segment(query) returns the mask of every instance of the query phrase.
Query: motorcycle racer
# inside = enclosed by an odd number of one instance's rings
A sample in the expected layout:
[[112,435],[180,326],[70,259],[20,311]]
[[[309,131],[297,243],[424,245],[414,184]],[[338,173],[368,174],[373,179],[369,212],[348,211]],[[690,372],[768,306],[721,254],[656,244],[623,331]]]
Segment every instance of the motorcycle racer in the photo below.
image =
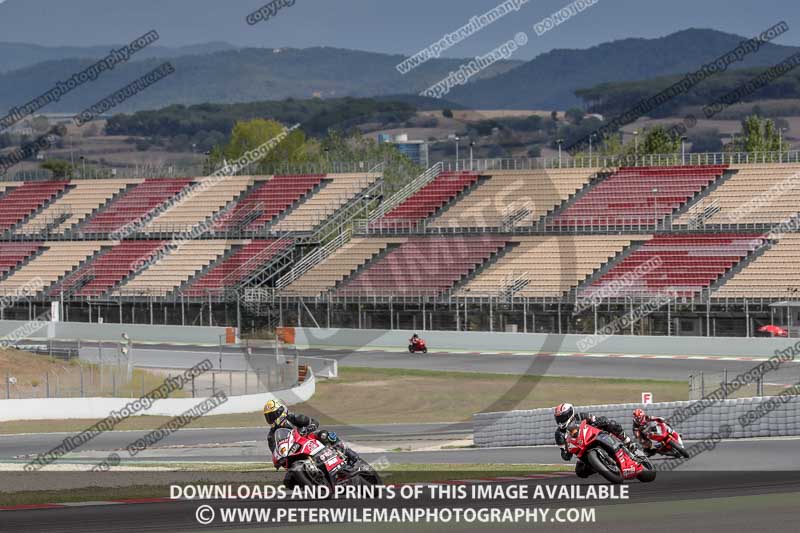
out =
[[656,451],[663,444],[660,442],[655,442],[650,438],[654,434],[659,434],[662,430],[662,423],[666,422],[665,418],[647,415],[643,409],[638,408],[633,411],[633,422],[632,427],[634,436],[641,444],[645,452],[650,456],[654,455]]
[[279,400],[268,400],[264,406],[263,413],[266,421],[270,428],[267,439],[270,451],[274,452],[276,446],[275,433],[279,428],[296,428],[307,435],[314,434],[317,440],[342,452],[346,457],[349,464],[354,465],[360,460],[360,456],[348,446],[344,444],[335,432],[323,430],[319,431],[319,421],[299,413],[291,413],[283,402]]
[[[567,427],[585,421],[589,424],[603,431],[607,431],[620,439],[627,448],[632,449],[636,446],[625,433],[623,427],[617,422],[602,416],[598,417],[589,413],[576,412],[573,405],[569,403],[562,403],[554,408],[554,417],[558,427],[555,432],[555,441],[560,448],[561,456],[564,461],[570,461],[573,455],[566,450],[565,444]],[[578,460],[576,464],[575,472],[578,477],[586,478],[593,473],[589,466]]]

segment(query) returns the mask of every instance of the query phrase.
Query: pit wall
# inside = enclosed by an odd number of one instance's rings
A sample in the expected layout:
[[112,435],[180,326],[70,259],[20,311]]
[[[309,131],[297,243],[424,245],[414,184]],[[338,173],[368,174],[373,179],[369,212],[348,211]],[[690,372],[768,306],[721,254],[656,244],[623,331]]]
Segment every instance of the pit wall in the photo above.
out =
[[[726,438],[775,437],[800,435],[800,401],[796,396],[725,400],[714,403],[701,412],[673,425],[684,439],[695,440],[713,438],[715,433],[723,433],[726,426],[730,427],[731,431]],[[475,414],[473,418],[475,444],[480,447],[546,445],[554,445],[555,425],[552,408]],[[597,416],[605,416],[622,424],[626,432],[632,432],[632,410],[644,407],[640,404],[624,404],[575,407],[578,412],[589,412]],[[683,401],[651,404],[645,407],[648,414],[669,419],[677,409],[686,407],[696,402]],[[766,407],[772,404],[778,407],[756,421],[754,411],[748,419],[747,413],[761,406]],[[741,425],[740,416],[754,422],[748,425]]]
[[[106,418],[113,411],[119,412],[136,398],[40,398],[38,399],[22,399],[0,400],[0,422],[20,420],[51,420],[84,419],[98,420]],[[305,402],[315,394],[316,378],[310,372],[305,381],[295,388],[267,393],[237,396],[229,396],[228,401],[220,405],[210,412],[211,415],[223,415],[249,413],[260,410],[264,403],[272,399],[280,399],[289,405]],[[170,398],[154,401],[150,407],[138,412],[133,416],[159,416],[176,417],[202,403],[207,398]]]
[[[478,352],[526,351],[536,353],[589,353],[645,355],[677,355],[767,357],[774,355],[777,350],[783,350],[796,343],[797,339],[722,337],[678,337],[613,335],[593,347],[580,349],[579,342],[583,345],[591,335],[575,335],[433,331],[416,330],[418,334],[425,339],[431,352],[452,350]],[[350,348],[396,349],[405,350],[413,330],[376,330],[333,328],[294,328],[294,338],[298,348]]]
[[[136,324],[104,324],[80,322],[42,322],[38,324],[26,321],[10,320],[1,320],[0,325],[0,337],[16,337],[24,331],[24,338],[30,340],[43,340],[52,339],[78,341],[120,341],[122,334],[126,333],[134,343],[170,343],[219,345],[221,336],[223,343],[236,343],[236,328],[197,326],[167,326]],[[15,331],[19,333],[12,336]]]

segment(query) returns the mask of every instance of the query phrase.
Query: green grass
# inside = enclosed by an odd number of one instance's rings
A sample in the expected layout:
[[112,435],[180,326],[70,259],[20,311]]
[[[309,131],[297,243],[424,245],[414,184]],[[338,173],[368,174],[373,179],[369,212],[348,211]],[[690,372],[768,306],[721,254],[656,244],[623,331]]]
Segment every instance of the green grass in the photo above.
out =
[[[317,381],[317,389],[313,398],[307,402],[294,406],[293,410],[318,418],[323,424],[378,424],[470,421],[473,413],[549,407],[563,401],[569,401],[578,405],[639,402],[643,391],[652,392],[657,402],[686,400],[688,387],[684,381],[672,381],[526,376],[481,373],[340,367],[338,380]],[[32,432],[66,432],[79,431],[95,422],[90,420],[66,420],[62,421],[23,421],[0,423],[0,434]],[[251,413],[232,415],[208,415],[194,422],[190,427],[197,428],[232,427],[257,427],[265,425],[258,404]],[[153,429],[167,421],[168,417],[133,417],[118,425],[117,430]]]

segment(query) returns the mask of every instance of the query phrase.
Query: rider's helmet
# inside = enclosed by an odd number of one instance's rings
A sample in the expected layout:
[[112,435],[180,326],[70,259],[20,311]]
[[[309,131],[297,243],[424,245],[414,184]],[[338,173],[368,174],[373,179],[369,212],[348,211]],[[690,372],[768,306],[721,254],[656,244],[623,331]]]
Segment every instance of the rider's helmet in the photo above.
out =
[[575,410],[572,404],[568,403],[562,403],[554,408],[554,416],[560,430],[565,430],[569,424],[575,417]]
[[633,421],[635,425],[640,426],[644,425],[646,421],[646,415],[643,409],[638,408],[633,411]]
[[264,406],[263,411],[264,416],[267,423],[268,424],[273,427],[279,427],[284,423],[289,414],[288,409],[280,400],[268,400]]

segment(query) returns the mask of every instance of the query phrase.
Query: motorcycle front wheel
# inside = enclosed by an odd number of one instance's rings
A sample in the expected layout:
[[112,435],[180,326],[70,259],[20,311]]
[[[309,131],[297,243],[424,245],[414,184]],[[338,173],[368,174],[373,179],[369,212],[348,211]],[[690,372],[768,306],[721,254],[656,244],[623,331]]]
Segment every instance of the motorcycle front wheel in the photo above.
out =
[[611,483],[617,484],[621,484],[624,479],[614,459],[609,456],[603,449],[597,448],[592,448],[587,454],[585,458],[594,471]]
[[312,464],[307,461],[297,461],[289,468],[284,479],[284,485],[290,490],[297,486],[304,487],[325,486],[331,489],[331,485],[325,474]]
[[671,448],[676,452],[678,456],[688,459],[691,457],[684,447],[677,443],[677,442],[674,441],[670,443]]
[[651,482],[655,480],[656,476],[656,471],[652,463],[648,460],[643,460],[639,462],[643,466],[644,470],[638,474],[637,479],[641,482]]

